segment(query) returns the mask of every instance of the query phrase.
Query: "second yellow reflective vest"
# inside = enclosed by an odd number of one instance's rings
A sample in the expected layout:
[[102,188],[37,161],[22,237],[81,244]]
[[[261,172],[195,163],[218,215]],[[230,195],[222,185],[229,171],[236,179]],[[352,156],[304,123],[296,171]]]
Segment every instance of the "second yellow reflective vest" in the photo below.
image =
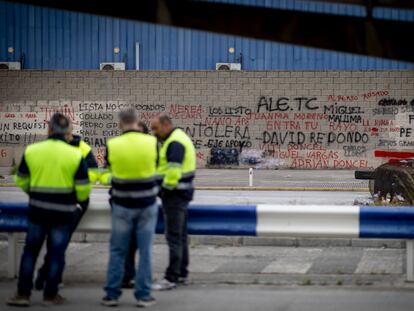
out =
[[85,141],[81,140],[80,136],[74,136],[73,140],[70,144],[80,150],[83,158],[85,160],[88,167],[88,173],[89,179],[92,184],[99,180],[100,173],[95,157],[93,156],[92,149]]
[[111,196],[113,203],[128,207],[145,207],[154,203],[159,190],[155,177],[156,171],[158,154],[157,149],[157,141],[155,137],[135,131],[129,131],[118,137],[110,139],[107,144],[107,152],[106,159],[109,172],[102,174],[100,181],[104,184],[112,183]]

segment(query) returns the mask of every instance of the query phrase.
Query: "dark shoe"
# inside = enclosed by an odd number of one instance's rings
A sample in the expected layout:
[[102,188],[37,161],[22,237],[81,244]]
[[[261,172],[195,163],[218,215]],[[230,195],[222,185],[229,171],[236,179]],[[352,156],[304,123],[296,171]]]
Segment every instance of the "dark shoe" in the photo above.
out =
[[102,297],[101,303],[102,305],[110,307],[114,307],[118,306],[118,300],[113,298],[111,298],[107,296],[106,295],[103,299]]
[[15,296],[11,297],[6,300],[6,304],[12,306],[19,306],[26,307],[30,305],[30,296],[16,294]]
[[43,302],[42,304],[46,306],[55,305],[61,305],[65,303],[66,301],[66,299],[60,295],[58,294],[57,294],[53,297],[44,297]]
[[133,281],[124,281],[122,284],[122,288],[125,289],[130,289],[134,288],[135,282]]
[[144,300],[145,299],[141,299],[137,300],[136,306],[139,307],[144,308],[152,306],[156,304],[156,299],[152,297],[149,298]]

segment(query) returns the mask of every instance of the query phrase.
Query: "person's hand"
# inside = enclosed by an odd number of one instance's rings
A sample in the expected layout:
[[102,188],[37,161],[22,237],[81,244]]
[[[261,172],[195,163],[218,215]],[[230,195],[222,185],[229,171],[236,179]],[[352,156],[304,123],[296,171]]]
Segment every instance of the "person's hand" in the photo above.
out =
[[165,198],[164,197],[164,191],[162,187],[159,187],[158,197],[161,199]]
[[82,210],[82,213],[85,213],[88,208],[89,204],[89,198],[86,200],[78,203]]

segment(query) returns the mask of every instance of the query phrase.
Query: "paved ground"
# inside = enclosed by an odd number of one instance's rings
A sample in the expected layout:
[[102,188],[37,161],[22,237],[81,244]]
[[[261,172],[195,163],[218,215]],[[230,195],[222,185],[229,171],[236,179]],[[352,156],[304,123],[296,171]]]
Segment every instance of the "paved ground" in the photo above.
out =
[[[209,311],[213,310],[222,311],[250,311],[254,310],[267,311],[379,311],[411,311],[414,303],[413,290],[388,290],[380,289],[376,290],[346,289],[323,287],[316,288],[312,287],[284,288],[269,286],[188,286],[173,291],[154,294],[159,304],[149,309],[156,311],[160,310],[177,311]],[[55,308],[59,310],[86,310],[90,311],[99,310],[108,310],[108,308],[99,305],[99,300],[102,296],[102,290],[95,285],[78,285],[65,288],[62,293],[68,298],[68,304]],[[121,310],[138,310],[134,306],[134,302],[131,291],[127,290],[121,300]],[[11,293],[13,284],[9,283],[0,283],[0,304]],[[40,304],[40,294],[33,296],[31,310],[46,310]],[[17,310],[3,305],[1,310]]]
[[[263,187],[298,188],[316,188],[327,189],[331,188],[350,189],[367,188],[368,182],[363,180],[355,180],[354,175],[354,171],[350,170],[254,170],[254,186]],[[244,169],[198,169],[195,182],[196,186],[207,187],[241,187],[248,186],[249,178],[248,170]],[[6,178],[0,179],[0,184],[14,183],[12,177],[9,175],[10,169],[0,168],[0,174]]]
[[[368,285],[404,287],[405,249],[392,249],[348,247],[275,247],[253,246],[248,247],[193,245],[191,249],[191,261],[190,270],[192,274],[192,281],[196,284],[208,284],[212,283],[223,284],[254,284],[299,285],[303,284],[330,285]],[[104,282],[108,258],[108,243],[72,243],[67,254],[67,263],[65,277],[65,282]],[[164,244],[157,244],[154,248],[153,264],[155,276],[160,277],[166,265],[168,256],[167,249]],[[3,241],[0,245],[0,279],[7,276],[7,242]]]

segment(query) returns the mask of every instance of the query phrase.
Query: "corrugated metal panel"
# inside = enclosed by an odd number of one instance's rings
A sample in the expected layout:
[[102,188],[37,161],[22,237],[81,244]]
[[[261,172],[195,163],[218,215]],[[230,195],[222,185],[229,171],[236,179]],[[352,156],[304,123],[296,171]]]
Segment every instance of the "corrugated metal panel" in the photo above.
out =
[[[0,1],[0,61],[15,61],[24,60],[24,67],[28,69],[99,69],[99,62],[116,62],[125,61],[128,69],[135,69],[135,43],[140,42],[140,68],[144,70],[191,70],[214,69],[217,62],[239,62],[242,57],[242,69],[247,70],[320,70],[414,69],[414,64],[396,61],[279,43],[211,33],[106,17]],[[341,14],[357,16],[365,16],[364,8],[352,5],[317,3],[311,1],[271,0],[229,0],[224,2],[321,12],[332,14]],[[389,18],[414,22],[414,12],[407,10],[378,9],[374,11],[375,18]],[[16,51],[10,55],[7,51],[7,47],[13,47]],[[234,47],[236,52],[232,55],[228,51],[229,47]],[[114,47],[119,47],[121,52],[114,55]]]

